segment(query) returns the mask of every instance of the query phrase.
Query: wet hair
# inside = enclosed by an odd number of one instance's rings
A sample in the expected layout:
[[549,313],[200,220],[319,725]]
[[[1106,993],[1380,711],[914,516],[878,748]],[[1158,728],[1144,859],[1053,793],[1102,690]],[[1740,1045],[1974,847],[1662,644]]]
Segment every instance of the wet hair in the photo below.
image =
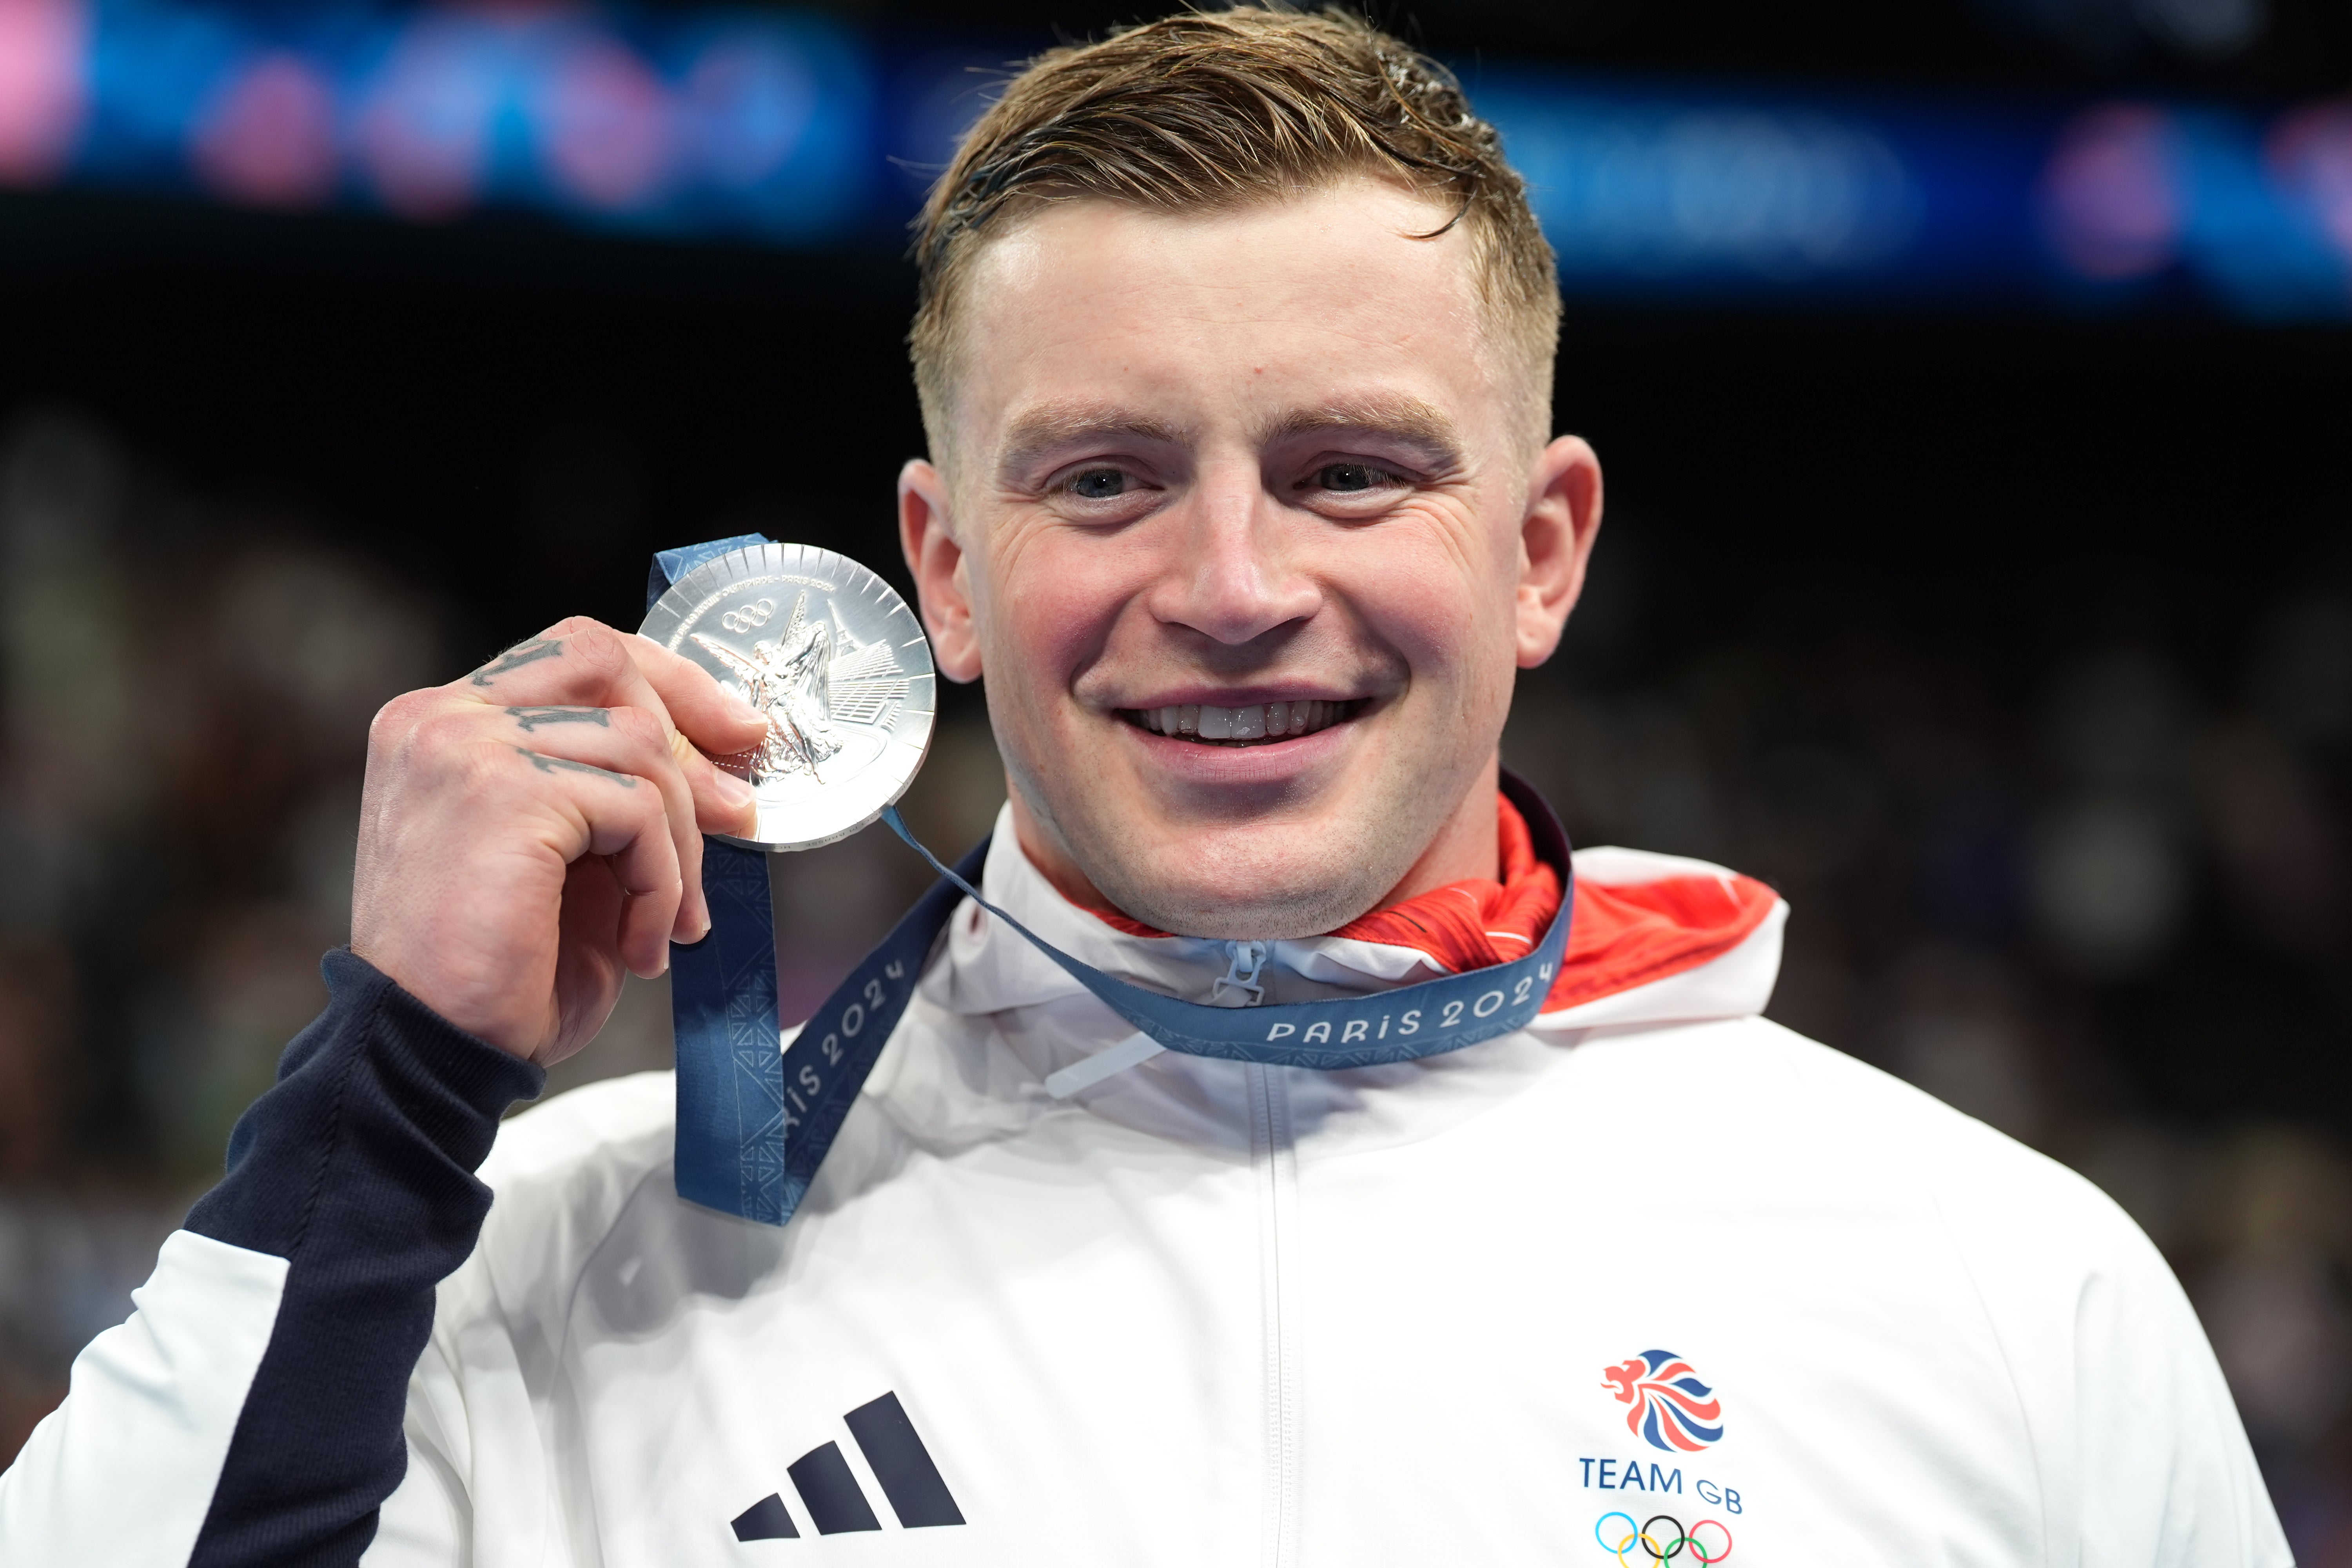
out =
[[1465,227],[1486,329],[1528,378],[1530,422],[1548,437],[1550,378],[1560,310],[1553,257],[1493,126],[1476,116],[1450,71],[1358,16],[1334,7],[1315,13],[1239,5],[1229,10],[1187,12],[1039,55],[1011,79],[967,134],[913,226],[919,305],[908,341],[934,455],[944,456],[959,352],[957,327],[967,277],[980,248],[1049,202],[1094,199],[1163,212],[1240,207],[1371,173],[1428,195],[1444,214],[1423,238]]

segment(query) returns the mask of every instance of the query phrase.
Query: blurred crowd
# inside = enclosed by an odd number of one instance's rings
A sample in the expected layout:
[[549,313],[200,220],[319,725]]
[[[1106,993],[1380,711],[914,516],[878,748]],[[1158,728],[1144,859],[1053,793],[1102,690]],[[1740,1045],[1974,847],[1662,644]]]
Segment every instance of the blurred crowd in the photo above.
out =
[[[1574,838],[1706,857],[1773,882],[1795,910],[1775,1017],[1885,1068],[2084,1172],[2118,1199],[2171,1258],[2207,1324],[2305,1568],[2352,1560],[2352,584],[2286,570],[2219,664],[2162,632],[2077,648],[2017,679],[1902,637],[1826,625],[1803,636],[1692,646],[1637,675],[1592,675],[1578,650],[1525,681],[1505,752],[1561,805]],[[215,1174],[228,1126],[323,999],[317,959],[347,934],[353,835],[367,721],[389,695],[453,675],[490,651],[414,564],[347,551],[320,519],[206,501],[156,478],[100,425],[67,411],[29,409],[0,425],[0,1461],[60,1396],[73,1352],[122,1315],[161,1239]],[[897,842],[872,833],[776,865],[783,1012],[802,1016],[926,880]],[[916,830],[945,854],[986,830],[1003,788],[977,701],[951,693],[935,754],[907,806]],[[604,1038],[554,1073],[553,1088],[667,1064],[667,988],[633,982]]]

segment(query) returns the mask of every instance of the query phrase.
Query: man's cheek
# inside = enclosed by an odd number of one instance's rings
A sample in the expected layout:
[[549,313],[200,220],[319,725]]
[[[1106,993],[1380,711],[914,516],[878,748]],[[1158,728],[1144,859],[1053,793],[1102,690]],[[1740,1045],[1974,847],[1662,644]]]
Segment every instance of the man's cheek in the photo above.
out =
[[1021,686],[1030,700],[1043,707],[1065,699],[1076,672],[1094,661],[1107,641],[1119,602],[1094,590],[1081,576],[1073,574],[1057,581],[1048,577],[1007,604],[1001,636],[1010,656],[997,675]]
[[1491,622],[1508,616],[1513,604],[1508,584],[1498,584],[1490,562],[1465,546],[1472,527],[1458,518],[1408,515],[1349,539],[1345,552],[1332,561],[1333,573],[1377,637],[1418,667],[1475,658],[1480,644],[1492,638]]
[[1453,668],[1475,660],[1478,646],[1490,638],[1486,616],[1474,595],[1461,592],[1457,584],[1424,565],[1402,563],[1366,581],[1352,597],[1375,640],[1395,650],[1412,671],[1415,682],[1444,679]]

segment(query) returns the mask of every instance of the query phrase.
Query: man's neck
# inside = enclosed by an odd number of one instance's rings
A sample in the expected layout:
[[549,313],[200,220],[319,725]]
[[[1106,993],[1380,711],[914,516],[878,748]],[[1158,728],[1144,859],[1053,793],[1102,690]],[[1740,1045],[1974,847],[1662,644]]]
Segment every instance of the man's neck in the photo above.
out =
[[[1380,910],[1451,883],[1473,879],[1495,880],[1499,877],[1500,851],[1496,805],[1499,762],[1492,759],[1435,834],[1403,878],[1373,905]],[[1062,896],[1084,909],[1117,909],[1052,835],[1044,829],[1016,787],[1007,782],[1017,842],[1027,858]],[[1351,919],[1371,911],[1360,910]]]

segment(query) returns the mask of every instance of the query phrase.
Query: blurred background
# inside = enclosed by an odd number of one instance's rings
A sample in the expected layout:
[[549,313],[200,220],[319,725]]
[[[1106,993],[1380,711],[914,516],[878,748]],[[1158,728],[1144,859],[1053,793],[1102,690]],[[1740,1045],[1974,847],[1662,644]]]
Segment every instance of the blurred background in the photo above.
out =
[[[1775,1016],[1908,1079],[2083,1171],[2121,1200],[2171,1258],[2206,1320],[2304,1564],[2352,1564],[2352,9],[2319,0],[1465,0],[1384,17],[1455,65],[1533,180],[1569,300],[1557,409],[1608,464],[1611,521],[1564,652],[1524,681],[1506,753],[1559,803],[1576,837],[1713,858],[1775,883],[1795,908]],[[832,9],[233,4],[228,0],[0,0],[0,1459],[61,1394],[73,1352],[122,1315],[163,1236],[216,1173],[226,1128],[323,997],[318,955],[343,939],[365,724],[390,694],[452,676],[567,612],[635,624],[649,550],[753,530],[853,552],[904,584],[890,534],[890,479],[921,438],[898,344],[913,300],[902,225],[1005,63],[1130,16],[1090,5],[846,3]],[[786,1015],[810,1007],[922,883],[912,856],[874,833],[777,865]],[[945,852],[982,832],[1003,791],[978,692],[956,690],[908,815]],[[667,991],[641,984],[558,1086],[667,1062]]]

